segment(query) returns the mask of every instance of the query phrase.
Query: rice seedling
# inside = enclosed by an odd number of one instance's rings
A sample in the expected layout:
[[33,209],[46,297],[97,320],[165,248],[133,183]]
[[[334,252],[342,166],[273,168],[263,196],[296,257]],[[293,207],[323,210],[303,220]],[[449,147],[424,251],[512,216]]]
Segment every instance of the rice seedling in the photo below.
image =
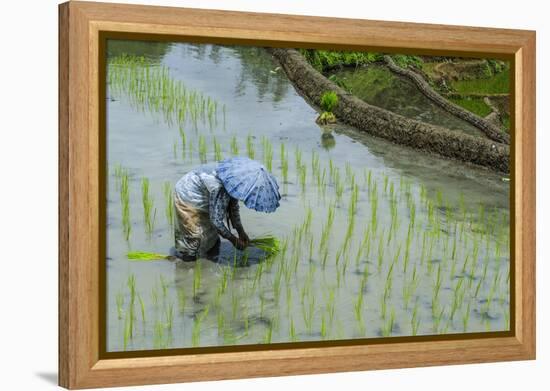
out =
[[299,171],[298,169],[299,176],[299,180],[301,188],[302,195],[306,194],[305,193],[306,187],[307,171],[307,167],[304,165],[300,167]]
[[377,260],[378,270],[380,271],[384,259],[384,255],[385,247],[383,244],[384,233],[384,229],[383,228],[380,237],[379,235],[378,254]]
[[174,312],[173,303],[169,303],[165,309],[164,312],[166,328],[171,331],[173,326]]
[[159,300],[158,292],[155,285],[151,289],[151,300],[153,304],[155,307],[158,306]]
[[166,298],[168,294],[168,289],[169,285],[163,275],[159,275],[159,280],[161,288],[163,299],[167,299]]
[[116,294],[115,300],[117,308],[118,319],[121,320],[123,316],[124,310],[123,311],[124,301],[124,295],[120,292]]
[[462,319],[463,332],[467,332],[470,316],[471,301],[468,301],[468,303],[465,311],[463,312]]
[[493,282],[490,287],[488,295],[486,300],[485,305],[482,311],[483,313],[488,314],[491,309],[491,305],[493,301],[495,294],[496,291],[500,281],[501,276],[499,271],[497,271],[493,279]]
[[362,311],[364,298],[363,295],[363,287],[361,287],[357,295],[356,301],[354,305],[354,309],[356,320],[360,322],[362,319]]
[[417,273],[417,269],[415,264],[410,281],[406,281],[403,285],[402,292],[402,296],[405,309],[407,309],[411,298],[414,294],[418,286],[420,280]]
[[239,154],[239,147],[237,138],[234,134],[231,138],[230,145],[230,151],[233,157],[234,156],[238,156]]
[[294,153],[295,159],[295,164],[296,170],[299,170],[302,165],[302,153],[300,149],[296,146],[295,151],[295,155]]
[[174,215],[173,196],[173,192],[171,183],[167,181],[163,183],[163,192],[165,204],[165,216],[167,220],[169,226],[171,230],[173,230],[174,220]]
[[188,154],[187,154],[189,159],[189,163],[193,163],[193,150],[194,152],[193,141],[191,140],[189,140],[188,145]]
[[462,304],[463,302],[464,295],[464,291],[462,288],[463,284],[463,280],[461,277],[457,282],[453,290],[453,299],[449,316],[449,320],[453,320],[456,312]]
[[411,318],[411,332],[413,336],[417,335],[419,329],[420,323],[420,319],[418,315],[418,313],[419,305],[417,301],[414,306]]
[[122,213],[122,223],[124,236],[126,241],[128,241],[130,237],[131,232],[130,213],[130,203],[129,180],[129,175],[127,170],[120,168],[120,197]]
[[130,291],[130,300],[128,309],[127,314],[127,322],[128,320],[127,328],[128,326],[127,332],[130,338],[133,338],[134,325],[135,315],[135,309],[136,287],[136,282],[135,277],[133,274],[128,277],[127,284]]
[[323,315],[322,313],[321,318],[320,335],[323,340],[326,339],[328,333],[327,332],[327,326],[324,313]]
[[201,266],[201,262],[197,261],[193,270],[193,298],[196,299],[198,298],[199,291],[201,287],[201,273],[202,275]]
[[381,333],[383,337],[387,337],[391,336],[393,331],[395,320],[395,310],[392,308],[390,311],[390,315],[386,321],[384,323],[382,328]]
[[214,148],[215,160],[217,161],[219,161],[223,160],[223,157],[220,143],[218,142],[216,137],[214,135],[213,140]]
[[288,160],[285,156],[285,158],[281,163],[281,173],[283,180],[283,187],[285,193],[287,188],[288,182],[288,171],[289,167]]
[[141,295],[138,294],[138,299],[140,306],[142,321],[144,324],[146,321],[146,316],[145,305]]
[[291,316],[289,328],[289,336],[291,341],[293,342],[297,341],[296,330],[294,322],[294,320]]
[[343,194],[344,190],[344,183],[341,181],[339,176],[334,177],[337,178],[334,183],[336,199],[337,201],[341,201],[342,199]]
[[271,143],[268,138],[264,136],[263,138],[262,136],[263,159],[264,164],[268,170],[269,171],[271,172],[272,170],[273,152],[273,148]]
[[193,324],[192,335],[192,345],[195,347],[200,345],[200,334],[203,320],[206,318],[209,312],[209,308],[210,307],[206,306],[203,311],[199,314],[195,316],[195,319]]
[[315,310],[315,295],[309,293],[308,298],[308,302],[306,303],[302,303],[304,322],[305,325],[307,330],[311,333],[313,328],[313,321]]
[[134,251],[132,252],[128,252],[127,254],[127,258],[132,261],[148,261],[165,260],[170,258],[169,255],[147,252]]
[[435,333],[439,333],[440,331],[440,325],[443,318],[444,312],[445,312],[445,308],[442,308],[441,311],[437,312],[435,316],[433,318],[433,330]]
[[131,325],[129,320],[130,314],[126,313],[124,324],[123,335],[123,350],[127,350],[128,343],[131,338]]
[[287,152],[285,150],[285,144],[281,142],[280,149],[281,170],[281,174],[283,179],[283,187],[285,192],[286,192],[288,181],[288,168],[289,170],[288,156]]
[[311,162],[312,174],[313,176],[317,176],[320,170],[320,159],[318,153],[317,153],[314,151],[312,151],[311,158]]
[[187,158],[186,157],[186,153],[187,141],[186,135],[182,127],[180,127],[179,130],[180,138],[181,142],[182,158],[183,159]]
[[[371,200],[371,220],[370,224],[371,226],[371,230],[374,234],[377,230],[378,224],[377,214],[378,206],[378,200],[377,196],[372,196],[370,202]],[[376,188],[376,186],[373,187]]]
[[246,143],[247,155],[250,159],[254,159],[255,157],[254,140],[253,136],[249,135],[247,137]]
[[263,343],[265,344],[269,344],[272,342],[273,330],[273,321],[272,321],[270,322],[269,322],[263,339]]
[[155,321],[154,330],[154,337],[153,346],[157,349],[164,349],[168,347],[168,341],[166,337],[165,339],[165,332],[164,334],[165,326],[160,320]]
[[436,277],[436,280],[433,286],[432,296],[437,299],[439,297],[440,289],[441,291],[442,278],[441,269],[441,265],[438,265]]
[[199,138],[198,142],[199,154],[199,158],[201,162],[203,164],[207,162],[207,150],[206,141],[204,137],[205,136],[200,135]]
[[250,246],[256,247],[260,249],[265,252],[267,258],[271,258],[278,254],[281,249],[281,244],[280,240],[273,236],[265,236],[263,237],[258,237],[253,239],[249,241]]
[[154,229],[154,225],[156,214],[156,208],[154,208],[154,202],[149,190],[150,183],[148,178],[142,178],[141,185],[142,197],[142,201],[144,216],[144,221],[146,232],[150,237]]

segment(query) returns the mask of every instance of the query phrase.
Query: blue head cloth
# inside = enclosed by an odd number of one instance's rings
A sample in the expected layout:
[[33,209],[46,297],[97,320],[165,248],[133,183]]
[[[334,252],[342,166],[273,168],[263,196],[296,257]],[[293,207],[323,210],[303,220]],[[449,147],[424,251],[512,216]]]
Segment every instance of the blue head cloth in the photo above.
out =
[[246,157],[235,157],[220,161],[216,169],[216,174],[231,197],[243,201],[246,207],[258,211],[271,213],[275,211],[280,205],[279,201],[281,197],[279,193],[279,187],[276,178],[260,163]]

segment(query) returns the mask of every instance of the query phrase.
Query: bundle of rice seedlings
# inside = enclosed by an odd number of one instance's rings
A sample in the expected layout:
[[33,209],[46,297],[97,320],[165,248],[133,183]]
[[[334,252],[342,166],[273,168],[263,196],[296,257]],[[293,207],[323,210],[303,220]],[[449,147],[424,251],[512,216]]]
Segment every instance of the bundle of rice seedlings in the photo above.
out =
[[266,253],[266,257],[269,258],[275,256],[280,250],[280,243],[279,239],[273,236],[265,236],[250,240],[249,245],[258,248]]
[[134,251],[135,252],[131,252],[127,253],[127,257],[129,260],[136,261],[146,261],[165,260],[170,258],[168,257],[170,256],[161,254],[148,252]]

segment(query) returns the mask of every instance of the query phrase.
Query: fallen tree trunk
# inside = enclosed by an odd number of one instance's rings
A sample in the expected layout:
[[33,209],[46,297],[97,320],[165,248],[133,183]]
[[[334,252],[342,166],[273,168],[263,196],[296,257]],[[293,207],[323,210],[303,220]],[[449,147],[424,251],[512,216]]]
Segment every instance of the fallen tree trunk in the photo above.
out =
[[476,137],[407,118],[381,108],[370,105],[345,91],[313,68],[301,54],[293,49],[269,48],[270,52],[279,62],[289,78],[300,92],[315,104],[319,105],[321,97],[326,91],[333,91],[339,96],[339,103],[333,111],[337,118],[343,122],[375,136],[382,137],[398,144],[409,146],[424,151],[437,154],[441,156],[475,164],[505,173],[509,173],[509,146],[483,138]]
[[483,118],[478,116],[446,99],[434,90],[421,75],[411,70],[403,68],[397,65],[390,56],[384,55],[384,60],[388,68],[393,72],[399,75],[406,77],[413,82],[422,93],[429,99],[448,112],[471,124],[482,131],[492,140],[508,144],[510,141],[510,137],[493,124]]

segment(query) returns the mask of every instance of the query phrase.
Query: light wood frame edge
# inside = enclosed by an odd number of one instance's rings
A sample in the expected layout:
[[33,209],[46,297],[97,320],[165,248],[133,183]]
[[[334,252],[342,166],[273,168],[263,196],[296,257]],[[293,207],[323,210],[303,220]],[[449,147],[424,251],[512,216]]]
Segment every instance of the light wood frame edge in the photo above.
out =
[[[70,2],[59,5],[59,385],[73,389],[82,388],[301,374],[529,359],[535,359],[535,32],[528,31],[309,17],[81,2]],[[304,42],[407,49],[434,49],[514,55],[515,61],[515,184],[515,259],[516,317],[514,337],[430,342],[413,342],[356,346],[207,354],[142,358],[98,360],[98,219],[98,74],[97,63],[99,31],[124,31],[266,40],[277,42]]]

